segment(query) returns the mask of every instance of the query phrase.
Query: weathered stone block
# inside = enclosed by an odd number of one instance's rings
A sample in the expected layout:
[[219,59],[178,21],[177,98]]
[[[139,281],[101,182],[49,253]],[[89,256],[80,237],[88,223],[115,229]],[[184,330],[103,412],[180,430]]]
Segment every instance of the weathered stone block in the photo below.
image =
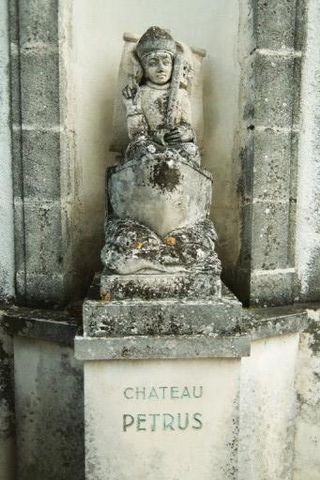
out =
[[290,193],[291,155],[291,139],[292,137],[290,133],[285,133],[275,132],[271,130],[256,132],[255,137],[255,155],[254,176],[253,197],[255,201],[288,201]]
[[214,296],[221,297],[221,281],[219,275],[213,275],[209,273],[189,274],[180,273],[178,274],[154,274],[120,275],[102,274],[101,279],[101,296],[110,300],[139,299],[153,300],[169,298],[183,299],[188,298],[211,298]]
[[63,253],[62,242],[61,211],[60,202],[46,203],[25,201],[24,208],[25,236],[25,250],[27,271],[32,274],[39,273],[50,276],[53,272],[57,273],[62,270]]
[[295,30],[296,6],[296,0],[257,0],[256,5],[255,17],[257,41],[258,48],[271,49],[294,48]]
[[288,265],[288,233],[289,211],[289,202],[283,203],[264,202],[262,203],[257,203],[253,205],[252,231],[252,237],[251,266],[255,269],[271,269],[286,268]]
[[22,131],[23,173],[24,193],[25,197],[35,197],[39,199],[54,199],[60,197],[60,134],[55,132],[35,131]]
[[42,126],[44,127],[55,126],[59,124],[59,67],[58,63],[59,61],[58,54],[52,53],[40,53],[36,54],[23,52],[21,55],[21,99],[22,123]]
[[87,300],[84,304],[83,311],[85,336],[96,337],[131,335],[180,335],[203,334],[230,333],[236,330],[241,318],[241,304],[233,297],[223,297],[216,299],[189,300],[182,302],[178,300],[122,301],[107,303],[103,301]]
[[19,12],[20,34],[20,45],[23,47],[27,47],[31,44],[48,43],[57,44],[58,40],[58,0],[19,0]]
[[54,305],[57,306],[64,305],[67,297],[65,290],[65,277],[63,273],[54,273],[53,269],[43,274],[36,273],[36,274],[27,272],[25,275],[25,301],[27,305],[34,306],[50,306]]
[[271,273],[265,272],[261,275],[251,274],[250,301],[252,305],[267,305],[269,306],[286,305],[293,303],[294,297],[294,273],[289,271],[289,272]]
[[264,55],[257,53],[255,61],[256,91],[255,118],[256,125],[260,125],[274,127],[291,127],[292,121],[293,103],[295,84],[293,81],[295,59],[290,57],[279,57]]
[[50,272],[47,274],[29,273],[21,269],[16,272],[16,283],[17,299],[20,304],[26,304],[32,306],[59,306],[64,304],[67,296],[65,290],[65,277],[63,273],[57,274]]

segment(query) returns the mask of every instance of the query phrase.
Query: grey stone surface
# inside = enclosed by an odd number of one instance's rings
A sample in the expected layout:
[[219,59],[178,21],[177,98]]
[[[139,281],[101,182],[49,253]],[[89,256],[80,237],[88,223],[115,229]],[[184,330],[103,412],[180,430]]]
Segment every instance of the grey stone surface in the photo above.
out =
[[[92,233],[77,221],[81,215],[78,198],[79,192],[80,173],[74,164],[74,127],[71,113],[72,95],[70,87],[69,61],[71,34],[70,24],[71,6],[69,2],[62,3],[52,0],[12,1],[8,2],[10,10],[11,62],[10,66],[13,145],[13,173],[15,216],[14,220],[17,299],[22,304],[63,305],[69,298],[80,298],[87,288],[94,262],[97,269],[97,253],[92,253]],[[78,261],[85,249],[87,257],[87,262]],[[47,266],[44,259],[45,242],[48,246]],[[35,252],[37,248],[41,251],[38,263]],[[101,210],[94,208],[97,219]],[[94,241],[99,242],[97,234]]]
[[295,61],[300,61],[291,57],[275,56],[264,55],[256,53],[255,65],[256,87],[255,117],[256,125],[260,125],[274,127],[291,127],[292,122],[293,102],[293,89],[294,67]]
[[24,220],[26,252],[26,261],[28,272],[32,274],[39,273],[43,274],[62,273],[62,263],[63,259],[62,240],[61,209],[60,201],[53,202],[37,201],[24,201]]
[[238,358],[249,355],[250,349],[250,341],[249,337],[242,336],[212,337],[205,335],[200,335],[186,336],[181,335],[177,336],[142,336],[98,338],[75,337],[75,356],[80,360],[123,360],[128,359],[132,360],[145,359],[218,358]]
[[22,303],[31,306],[60,306],[66,303],[65,282],[66,279],[64,273],[53,273],[48,270],[40,273],[17,272],[17,283],[21,281],[21,288],[25,287],[26,293],[26,297]]
[[253,200],[258,201],[287,202],[290,192],[291,170],[292,138],[292,132],[281,133],[268,128],[267,130],[255,132],[255,143],[254,182],[252,192]]
[[58,41],[58,0],[30,0],[20,0],[19,3],[20,38],[20,43],[23,48],[27,48],[36,44],[50,44],[57,45]]
[[21,101],[22,123],[45,127],[56,126],[60,124],[59,109],[59,58],[58,53],[52,53],[45,51],[28,52],[22,51],[20,55],[21,69]]
[[[21,121],[21,109],[20,86],[20,61],[19,54],[18,45],[12,42],[10,52],[10,86],[11,94],[10,98],[11,106],[11,122],[15,127],[19,125]],[[13,20],[9,22],[12,24]],[[9,2],[11,4],[15,2]]]
[[116,300],[133,299],[138,299],[153,300],[169,298],[176,298],[185,299],[189,297],[200,299],[203,298],[221,297],[221,279],[217,276],[209,273],[189,274],[182,273],[178,274],[160,274],[156,275],[152,274],[138,275],[101,275],[101,287],[100,291],[102,299]]
[[270,270],[280,268],[286,268],[288,265],[288,237],[289,205],[285,203],[262,202],[251,205],[247,205],[242,209],[247,210],[244,217],[247,222],[251,219],[251,223],[246,223],[244,234],[248,237],[243,239],[251,242],[247,246],[251,268],[256,269],[263,269]]
[[[13,193],[14,201],[22,201],[23,197],[23,177],[22,173],[23,169],[22,156],[22,134],[21,129],[19,126],[12,129],[12,171],[13,189]],[[11,105],[11,110],[13,110],[13,105]]]
[[252,305],[262,305],[260,306],[269,305],[285,305],[292,304],[296,295],[295,272],[291,269],[280,271],[264,271],[261,275],[252,273],[251,282],[250,300]]
[[11,300],[15,293],[14,280],[14,243],[13,220],[13,199],[11,142],[10,119],[10,96],[9,59],[8,17],[8,6],[5,1],[1,1],[0,6],[1,10],[0,29],[0,98],[1,98],[0,111],[0,215],[0,300]]
[[253,308],[245,309],[241,322],[241,332],[250,335],[252,341],[272,337],[284,336],[287,335],[302,332],[309,328],[310,322],[304,307],[298,305],[292,306],[260,308]]
[[18,457],[17,462],[19,480],[54,480],[67,478],[71,480],[84,480],[84,458],[83,377],[82,364],[74,359],[73,349],[47,341],[43,341],[20,337],[15,337],[14,343],[17,445]]
[[14,480],[16,477],[16,465],[15,436],[15,418],[13,372],[13,350],[12,339],[8,334],[3,325],[3,313],[5,312],[0,311],[0,478],[7,480]]
[[235,299],[222,297],[221,299],[214,298],[212,299],[176,301],[172,300],[144,301],[121,301],[108,303],[101,301],[87,300],[84,304],[83,311],[84,335],[90,337],[103,337],[127,335],[162,335],[221,334],[227,334],[236,330],[241,316],[241,304]]
[[33,309],[24,307],[8,306],[1,311],[3,316],[2,323],[2,327],[7,335],[14,336],[20,336],[53,342],[67,346],[73,346],[74,338],[76,334],[81,332],[82,328],[81,315],[79,311],[69,312],[38,309]]
[[[71,346],[76,334],[80,335],[82,331],[81,313],[79,304],[77,308],[73,308],[69,311],[36,309],[13,306],[2,306],[2,313],[3,317],[2,325],[6,334],[12,336],[17,335],[51,341],[65,345]],[[306,311],[309,306],[296,304],[291,306],[270,307],[266,308],[260,306],[242,309],[235,324],[230,323],[224,325],[217,322],[215,328],[203,330],[199,334],[208,333],[209,337],[216,338],[220,335],[225,336],[247,335],[255,340],[269,337],[289,334],[303,331],[309,327],[309,322]],[[139,335],[154,335],[154,330],[132,329],[129,325],[122,324],[114,336],[111,331],[107,333],[116,337]],[[171,331],[164,326],[162,330],[158,329],[158,335],[169,335],[179,333],[177,329]],[[185,335],[197,335],[196,330],[185,330]],[[90,309],[92,306],[86,307]]]
[[25,270],[25,263],[24,246],[25,242],[24,229],[24,216],[23,203],[19,197],[15,197],[14,202],[14,235],[15,257],[15,275],[20,270]]
[[257,42],[258,48],[276,49],[290,48],[294,48],[295,39],[296,1],[294,0],[287,1],[287,0],[258,0],[255,2],[255,15]]
[[[241,10],[240,20],[242,25],[248,29],[240,47],[242,79],[240,100],[243,116],[240,120],[242,124],[239,136],[242,173],[240,185],[242,226],[241,245],[235,290],[246,304],[258,302],[260,305],[292,302],[295,295],[297,282],[292,269],[294,265],[297,148],[300,108],[301,49],[303,42],[304,7],[300,1],[259,1],[250,3]],[[279,283],[274,279],[281,278]]]
[[24,173],[23,181],[24,197],[43,199],[56,199],[60,197],[60,132],[29,131],[25,129],[22,133],[22,144],[23,166]]

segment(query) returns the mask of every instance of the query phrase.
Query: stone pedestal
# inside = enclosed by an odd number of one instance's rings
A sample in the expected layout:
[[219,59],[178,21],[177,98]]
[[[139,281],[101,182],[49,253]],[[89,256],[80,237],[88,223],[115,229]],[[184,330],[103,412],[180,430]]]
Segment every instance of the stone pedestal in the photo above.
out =
[[240,369],[241,357],[249,355],[250,339],[237,333],[241,316],[241,306],[231,295],[219,298],[182,301],[175,300],[149,301],[136,300],[114,301],[109,303],[91,298],[84,303],[84,335],[75,339],[76,358],[84,360],[86,437],[86,480],[148,479],[153,480],[208,480],[214,478],[233,479],[237,478]]

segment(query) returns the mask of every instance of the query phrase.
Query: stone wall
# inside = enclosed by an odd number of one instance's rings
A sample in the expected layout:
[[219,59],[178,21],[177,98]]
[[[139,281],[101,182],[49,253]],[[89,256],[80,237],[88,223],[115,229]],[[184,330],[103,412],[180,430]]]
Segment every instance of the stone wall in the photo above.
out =
[[[112,1],[2,0],[0,4],[0,94],[2,101],[0,107],[0,300],[7,303],[16,295],[17,304],[61,305],[84,295],[92,274],[100,268],[99,255],[102,242],[104,211],[104,171],[115,159],[109,151],[113,100],[124,31],[143,32],[151,23],[169,27],[174,35],[195,46],[207,48],[204,72],[206,137],[204,165],[215,174],[215,186],[213,216],[218,229],[225,280],[247,305],[287,304],[296,301],[319,301],[320,290],[319,275],[319,34],[320,9],[317,0],[235,0],[229,1],[189,0],[183,11],[179,0],[170,3],[170,12],[155,0]],[[68,322],[55,321],[55,312],[49,309],[35,327],[19,307],[22,327],[9,336],[1,311],[0,322],[0,477],[6,480],[15,478],[15,455],[14,418],[17,422],[19,468],[21,479],[63,479],[66,471],[71,478],[83,478],[82,368],[73,358],[72,342],[77,324],[68,335]],[[255,339],[252,346],[252,357],[244,361],[242,375],[242,430],[240,442],[241,477],[256,480],[283,479],[316,480],[320,468],[319,391],[319,306],[300,305],[309,311],[310,324],[300,337],[298,349],[297,334],[279,338],[279,328],[275,327],[273,339]],[[11,336],[15,336],[16,396],[16,414],[14,410],[13,382],[13,346]],[[273,445],[280,437],[284,441],[276,449],[277,457],[269,464]],[[69,339],[66,343],[55,336],[60,328]]]

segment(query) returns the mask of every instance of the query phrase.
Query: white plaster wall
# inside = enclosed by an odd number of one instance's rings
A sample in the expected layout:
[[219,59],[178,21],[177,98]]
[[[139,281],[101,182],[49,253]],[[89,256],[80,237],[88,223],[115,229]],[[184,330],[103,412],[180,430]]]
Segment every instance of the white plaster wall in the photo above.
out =
[[320,70],[320,38],[319,34],[320,14],[320,4],[318,0],[307,0],[307,29],[306,43],[302,76],[301,99],[301,132],[299,143],[298,193],[297,210],[296,257],[297,270],[301,285],[301,297],[307,300],[318,300],[320,296],[319,274],[320,270],[320,191],[319,187],[320,175]]
[[11,151],[10,116],[9,71],[9,51],[8,28],[8,2],[5,0],[0,0],[0,101],[0,301],[14,296],[14,247],[13,224],[13,205],[12,182]]
[[83,384],[82,364],[74,359],[73,348],[46,341],[21,337],[14,337],[14,346],[15,399],[16,415],[17,450],[17,464],[19,480],[55,480],[64,478],[70,480],[84,480]]
[[112,113],[118,70],[123,43],[122,36],[124,31],[142,34],[150,25],[159,25],[170,29],[175,37],[196,47],[206,48],[208,55],[204,63],[204,95],[206,131],[204,163],[215,175],[214,216],[220,237],[220,246],[225,263],[235,262],[238,254],[238,220],[236,190],[237,172],[232,157],[238,114],[238,99],[239,69],[237,58],[239,10],[239,0],[187,0],[160,1],[156,0],[95,0],[91,2],[84,0],[73,1],[71,56],[73,110],[75,137],[75,166],[81,211],[80,220],[83,230],[83,235],[93,251],[98,251],[102,231],[104,192],[104,174],[106,166],[112,164],[114,156],[108,151],[111,138]]
[[294,439],[296,412],[296,395],[295,384],[296,366],[299,338],[299,334],[277,337],[252,342],[250,357],[242,359],[241,383],[240,392],[240,435],[239,458],[239,480],[291,480],[293,471]]
[[307,332],[303,333],[301,336],[297,369],[297,394],[299,402],[299,412],[296,425],[294,473],[293,480],[318,480],[320,477],[320,390],[319,386],[320,370],[320,309],[317,310],[308,310],[308,315],[311,322]]

